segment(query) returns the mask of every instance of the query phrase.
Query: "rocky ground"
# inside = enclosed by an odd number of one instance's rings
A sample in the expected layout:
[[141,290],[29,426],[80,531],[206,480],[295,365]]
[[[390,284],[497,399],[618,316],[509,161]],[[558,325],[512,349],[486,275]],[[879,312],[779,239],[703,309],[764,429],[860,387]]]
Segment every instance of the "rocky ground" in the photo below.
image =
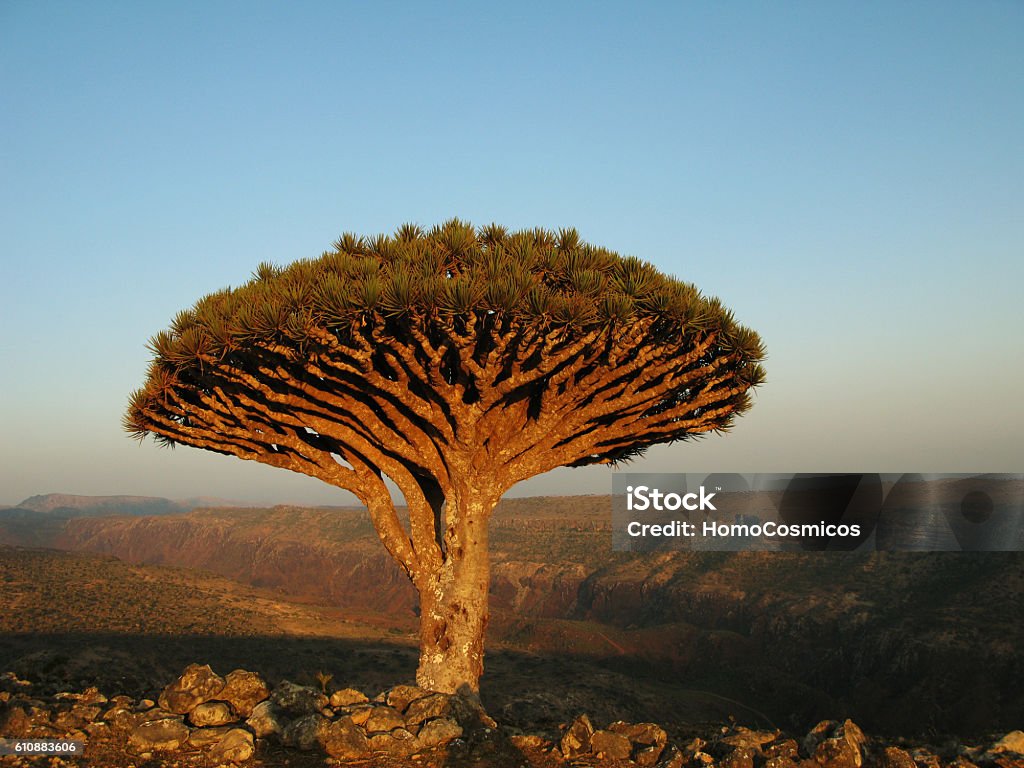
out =
[[153,700],[88,690],[48,693],[9,672],[0,676],[0,737],[21,742],[60,738],[85,745],[81,755],[0,756],[1,763],[16,766],[111,766],[115,768],[206,768],[225,766],[301,768],[326,765],[439,768],[560,768],[564,766],[679,768],[1024,768],[1024,732],[1012,731],[970,746],[954,741],[933,745],[870,738],[852,721],[823,721],[803,736],[748,728],[736,723],[703,727],[701,734],[673,740],[659,724],[616,722],[596,724],[585,714],[548,731],[529,733],[496,723],[473,695],[447,695],[399,684],[372,698],[353,688],[334,688],[326,676],[318,687],[283,681],[272,687],[256,673],[238,669],[222,677],[205,665],[191,664]]

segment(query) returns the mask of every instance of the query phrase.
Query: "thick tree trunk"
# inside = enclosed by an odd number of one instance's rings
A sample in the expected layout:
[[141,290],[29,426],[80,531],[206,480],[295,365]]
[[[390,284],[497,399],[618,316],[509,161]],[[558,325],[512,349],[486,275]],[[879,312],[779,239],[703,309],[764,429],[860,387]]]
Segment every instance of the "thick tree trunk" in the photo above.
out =
[[490,576],[487,527],[493,502],[470,501],[461,503],[449,498],[445,557],[440,567],[420,583],[421,637],[421,652],[416,683],[423,688],[448,693],[478,691],[484,656],[484,634],[488,619],[488,596]]

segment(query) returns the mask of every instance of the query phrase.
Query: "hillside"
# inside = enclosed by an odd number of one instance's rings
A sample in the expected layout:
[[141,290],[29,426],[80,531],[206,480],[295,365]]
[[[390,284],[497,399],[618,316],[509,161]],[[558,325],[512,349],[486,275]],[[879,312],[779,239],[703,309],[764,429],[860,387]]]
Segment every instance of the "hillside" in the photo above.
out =
[[[1022,685],[1024,631],[1017,617],[1024,592],[1024,561],[1018,553],[954,554],[615,553],[611,552],[607,497],[509,499],[501,503],[492,522],[492,616],[489,640],[491,650],[594,662],[633,680],[672,680],[747,704],[784,726],[802,727],[824,716],[850,716],[876,730],[961,732],[1013,726],[1024,718]],[[181,515],[133,518],[78,518],[66,521],[54,543],[62,548],[114,555],[125,560],[206,570],[288,599],[328,605],[350,620],[384,628],[410,639],[416,630],[415,593],[382,548],[362,510],[277,507],[270,509],[200,509]],[[488,665],[488,679],[500,688],[510,681],[500,667]],[[524,656],[514,675],[527,670],[531,656]]]
[[34,496],[24,500],[18,506],[32,511],[51,514],[56,513],[87,515],[108,515],[112,514],[149,515],[173,513],[187,511],[187,506],[165,498],[121,495],[117,496],[87,496],[55,493]]

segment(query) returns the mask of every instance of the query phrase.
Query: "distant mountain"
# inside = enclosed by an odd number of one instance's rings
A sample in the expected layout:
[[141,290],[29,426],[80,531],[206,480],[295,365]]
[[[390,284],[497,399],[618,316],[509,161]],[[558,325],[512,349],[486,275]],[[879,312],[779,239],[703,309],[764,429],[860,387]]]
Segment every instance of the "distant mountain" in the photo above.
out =
[[92,496],[54,493],[33,496],[21,502],[16,508],[39,513],[64,517],[123,515],[132,516],[146,516],[184,513],[196,508],[205,506],[232,507],[243,506],[239,503],[210,497],[195,497],[183,500],[175,500],[159,497],[122,495],[110,496]]

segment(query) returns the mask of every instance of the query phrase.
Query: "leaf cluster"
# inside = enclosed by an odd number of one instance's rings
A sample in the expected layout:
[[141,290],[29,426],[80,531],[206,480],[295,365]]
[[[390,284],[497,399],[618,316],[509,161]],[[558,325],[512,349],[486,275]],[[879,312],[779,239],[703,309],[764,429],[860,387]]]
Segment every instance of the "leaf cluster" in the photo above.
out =
[[[704,297],[693,285],[664,274],[645,261],[585,243],[575,229],[514,231],[493,224],[479,228],[454,218],[428,230],[406,223],[393,234],[365,237],[346,232],[319,258],[298,260],[284,267],[262,262],[244,285],[210,294],[174,318],[169,328],[156,334],[148,344],[155,358],[145,393],[135,393],[140,398],[152,398],[172,385],[177,373],[255,346],[282,345],[301,352],[317,333],[327,330],[338,336],[367,324],[465,327],[467,319],[474,318],[526,326],[563,327],[570,333],[622,328],[644,317],[656,321],[658,340],[670,343],[698,333],[714,333],[721,350],[738,352],[742,378],[752,385],[762,382],[764,350],[756,333],[737,324],[732,315],[717,299]],[[145,433],[144,424],[131,421],[134,403],[125,424],[132,433]]]

